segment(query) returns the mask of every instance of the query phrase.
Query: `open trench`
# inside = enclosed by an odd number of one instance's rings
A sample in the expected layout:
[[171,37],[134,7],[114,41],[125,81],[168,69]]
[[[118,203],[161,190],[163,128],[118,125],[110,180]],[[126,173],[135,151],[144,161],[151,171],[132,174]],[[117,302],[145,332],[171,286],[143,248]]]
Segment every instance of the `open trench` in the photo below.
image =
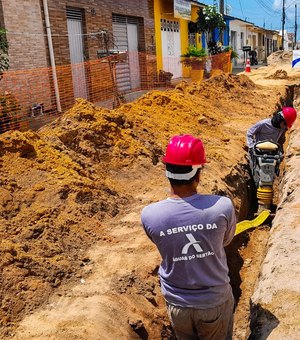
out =
[[[273,203],[271,207],[271,215],[261,226],[251,229],[236,236],[230,245],[226,248],[230,277],[236,304],[234,320],[234,340],[255,339],[261,339],[260,335],[257,334],[256,330],[260,325],[261,322],[258,317],[260,313],[257,309],[251,302],[251,296],[253,295],[256,284],[261,271],[261,266],[267,252],[267,245],[269,237],[269,233],[277,208],[278,201],[280,200],[280,184],[282,180],[282,174],[284,173],[285,162],[283,161],[281,165],[280,174],[275,180],[273,189],[274,191]],[[246,216],[250,220],[254,218],[258,207],[256,197],[256,190],[250,174],[250,169],[248,165],[242,164],[240,171],[246,175],[244,186],[244,190],[239,190],[245,194],[241,199],[241,215]],[[279,105],[291,105],[295,99],[294,94],[298,92],[299,88],[297,85],[287,87],[286,97],[284,103],[279,103]]]
[[[140,207],[165,194],[163,187],[157,191],[157,176],[149,177],[147,181],[149,187],[155,189],[155,193],[149,192],[143,186],[133,204],[137,204],[134,210],[128,208],[125,212],[126,216],[104,222],[102,226],[105,235],[98,246],[90,252],[91,267],[94,263],[94,273],[80,281],[80,285],[70,289],[62,287],[46,308],[35,317],[28,317],[16,334],[16,339],[30,339],[53,338],[68,339],[72,338],[91,339],[98,339],[100,333],[103,340],[115,338],[126,339],[175,339],[166,316],[164,302],[158,291],[157,265],[159,257],[152,244],[144,244],[145,236],[140,227]],[[226,249],[230,271],[231,282],[236,302],[234,332],[234,339],[262,339],[257,331],[261,319],[257,318],[261,313],[251,301],[261,270],[262,263],[268,252],[268,241],[272,222],[271,217],[265,224],[236,236],[230,246]],[[223,179],[231,190],[231,196],[240,200],[238,220],[252,219],[256,210],[255,196],[246,157]],[[133,171],[131,177],[122,176],[121,172],[116,175],[116,180],[121,183],[131,181],[133,188],[139,188],[140,179],[136,178]],[[287,88],[286,96],[279,105],[287,104],[294,99],[295,85]],[[279,195],[276,182],[275,187],[274,213]],[[85,264],[82,268],[83,274],[90,273],[90,265]],[[140,257],[148,259],[139,266]],[[284,173],[285,162],[280,173]],[[124,256],[113,256],[113,254],[124,254]],[[157,174],[163,170],[156,168]],[[279,176],[278,184],[283,180]],[[224,194],[224,192],[213,192],[217,194]],[[79,273],[76,279],[81,278]]]
[[[275,180],[273,189],[274,189],[273,203],[271,209],[271,215],[261,226],[248,230],[234,237],[233,241],[226,249],[230,279],[236,303],[234,318],[234,340],[257,339],[262,339],[261,334],[256,330],[261,328],[262,317],[266,316],[264,322],[267,324],[272,321],[268,313],[260,310],[260,307],[252,303],[251,299],[254,293],[261,271],[262,264],[268,252],[268,242],[273,219],[276,215],[277,205],[280,200],[281,193],[280,189],[283,175],[285,172],[285,161],[281,162],[280,175]],[[256,190],[250,174],[250,170],[246,157],[241,163],[236,165],[231,172],[223,179],[231,190],[231,194],[240,200],[240,207],[238,217],[239,221],[246,219],[250,220],[254,218],[258,207],[256,197]],[[294,93],[300,89],[297,85],[287,87],[285,98],[282,98],[277,106],[292,105],[294,98]],[[141,340],[148,339],[148,335],[146,329],[142,325],[138,326],[136,322],[132,327]],[[175,336],[170,326],[161,332],[161,339],[167,340],[176,340]],[[215,194],[225,194],[222,192],[215,192]],[[286,145],[288,144],[288,135]]]

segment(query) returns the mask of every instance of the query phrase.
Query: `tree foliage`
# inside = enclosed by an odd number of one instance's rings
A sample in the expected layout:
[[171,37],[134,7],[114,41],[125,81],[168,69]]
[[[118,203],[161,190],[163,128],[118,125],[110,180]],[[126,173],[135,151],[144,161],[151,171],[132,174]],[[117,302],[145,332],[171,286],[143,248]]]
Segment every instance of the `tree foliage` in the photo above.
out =
[[198,32],[203,33],[211,33],[216,29],[222,30],[226,28],[226,24],[223,18],[222,14],[220,14],[217,10],[215,6],[211,6],[209,5],[202,9],[199,9],[198,13],[197,24],[197,28]]
[[226,28],[226,24],[224,20],[222,15],[217,10],[215,6],[207,5],[203,9],[199,9],[198,13],[198,17],[194,27],[198,33],[204,34],[210,56],[211,55],[221,53],[222,51],[214,36],[215,31],[220,35],[222,31]]
[[1,80],[4,71],[8,70],[9,66],[8,50],[9,46],[6,35],[6,30],[2,28],[0,28],[0,78]]

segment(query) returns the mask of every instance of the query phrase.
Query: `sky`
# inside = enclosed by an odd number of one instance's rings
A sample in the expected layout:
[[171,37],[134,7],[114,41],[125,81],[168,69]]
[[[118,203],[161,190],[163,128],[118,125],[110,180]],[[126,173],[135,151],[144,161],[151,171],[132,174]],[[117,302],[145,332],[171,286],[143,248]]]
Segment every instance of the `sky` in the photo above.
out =
[[[267,28],[268,29],[281,30],[282,26],[282,10],[283,0],[224,0],[225,6],[231,12],[227,14],[252,22],[258,26]],[[285,29],[289,32],[294,32],[295,22],[295,4],[297,4],[297,26],[299,27],[297,31],[297,40],[300,40],[300,0],[285,0],[286,18]],[[219,1],[205,0],[201,2],[211,6],[215,3],[219,4]]]

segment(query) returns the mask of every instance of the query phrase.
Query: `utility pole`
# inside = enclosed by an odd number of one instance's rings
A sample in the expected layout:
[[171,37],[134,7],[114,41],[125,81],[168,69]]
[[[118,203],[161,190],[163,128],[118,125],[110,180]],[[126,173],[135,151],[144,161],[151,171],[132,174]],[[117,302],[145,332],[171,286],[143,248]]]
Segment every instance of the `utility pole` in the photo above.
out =
[[224,0],[220,0],[219,3],[219,9],[221,14],[224,15]]
[[297,4],[295,4],[295,20],[294,35],[294,49],[297,48]]
[[[219,11],[223,18],[224,20],[224,0],[220,0],[219,3]],[[224,41],[223,30],[220,30],[220,40],[222,43],[223,45]]]
[[284,50],[284,33],[285,17],[285,0],[283,0],[282,7],[282,42],[281,49]]

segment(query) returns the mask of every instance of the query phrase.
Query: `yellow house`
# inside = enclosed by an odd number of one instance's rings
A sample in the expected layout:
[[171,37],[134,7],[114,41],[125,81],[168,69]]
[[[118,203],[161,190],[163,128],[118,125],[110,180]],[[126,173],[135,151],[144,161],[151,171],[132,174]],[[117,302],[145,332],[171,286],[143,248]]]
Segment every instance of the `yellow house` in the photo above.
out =
[[158,71],[162,70],[173,73],[173,78],[189,77],[189,68],[183,66],[180,62],[180,56],[186,52],[189,44],[194,44],[198,47],[201,47],[201,35],[197,34],[189,34],[189,22],[194,21],[195,22],[198,16],[197,12],[200,8],[205,6],[195,1],[171,0],[154,0],[155,37],[156,46],[157,66]]

